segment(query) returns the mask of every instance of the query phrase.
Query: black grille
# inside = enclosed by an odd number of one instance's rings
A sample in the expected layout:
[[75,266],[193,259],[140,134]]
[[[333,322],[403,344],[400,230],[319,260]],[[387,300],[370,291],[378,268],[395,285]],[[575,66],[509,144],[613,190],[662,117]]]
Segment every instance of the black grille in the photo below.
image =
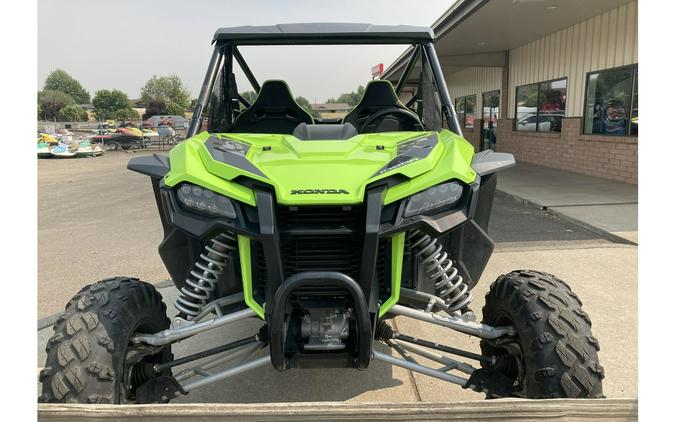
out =
[[362,230],[361,226],[363,218],[361,207],[351,206],[330,206],[288,207],[279,206],[277,209],[277,222],[281,230],[295,230],[305,227],[327,230],[341,227],[348,228],[358,231]]
[[303,271],[338,271],[344,273],[357,280],[360,262],[360,243],[356,236],[344,235],[331,235],[327,236],[315,235],[288,235],[282,242],[282,253],[285,272],[287,277]]
[[284,265],[285,276],[289,277],[297,273],[307,271],[336,271],[344,273],[357,280],[360,268],[363,227],[362,208],[349,206],[325,207],[279,207],[277,209],[277,223],[280,230],[281,252]]
[[[360,283],[359,277],[363,242],[363,233],[365,221],[364,208],[359,206],[340,206],[320,207],[314,206],[296,207],[276,206],[276,220],[280,235],[280,250],[285,279],[300,272],[313,271],[335,271],[344,273]],[[390,243],[388,239],[380,239],[375,272],[375,282],[379,287],[380,295],[384,298],[390,295]],[[264,292],[267,281],[267,273],[265,265],[265,257],[260,243],[253,241],[252,247],[254,290],[257,299],[264,300]],[[332,290],[328,285],[324,294]]]

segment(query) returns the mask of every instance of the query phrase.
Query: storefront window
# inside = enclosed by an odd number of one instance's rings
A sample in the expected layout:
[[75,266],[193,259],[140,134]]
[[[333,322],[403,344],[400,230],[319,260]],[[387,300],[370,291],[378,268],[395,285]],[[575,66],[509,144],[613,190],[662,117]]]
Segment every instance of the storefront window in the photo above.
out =
[[538,86],[538,84],[516,87],[516,130],[527,131],[536,131],[537,123]]
[[457,116],[458,121],[460,126],[464,128],[465,110],[465,97],[459,97],[461,98],[456,98],[455,103],[455,109]]
[[546,82],[539,85],[539,101],[538,131],[561,132],[562,120],[564,116],[566,99],[566,79],[554,81]]
[[632,135],[638,135],[637,66],[627,66],[619,68],[589,73],[587,79],[586,100],[584,122],[584,134],[598,134],[619,136]]
[[638,70],[636,66],[634,77],[634,85],[632,102],[632,106],[630,128],[630,132],[629,132],[631,136],[638,136]]
[[471,95],[473,96],[468,96],[456,98],[455,103],[455,108],[460,126],[471,129],[474,128],[474,124],[476,117],[476,95]]
[[482,135],[482,146],[481,150],[491,149],[495,150],[496,146],[496,134],[497,124],[500,114],[500,91],[496,90],[496,91],[487,92],[482,94],[482,124],[483,128]]
[[565,112],[566,96],[566,79],[561,79],[522,86],[516,88],[516,118],[515,129],[521,131],[560,132]]
[[490,91],[492,92],[483,93],[482,98],[483,113],[482,117],[484,126],[489,122],[492,122],[492,126],[497,127],[497,119],[499,119],[499,100],[500,96],[499,91]]
[[476,117],[476,96],[474,95],[465,97],[465,104],[466,108],[465,111],[465,115],[464,128],[474,128],[474,124]]

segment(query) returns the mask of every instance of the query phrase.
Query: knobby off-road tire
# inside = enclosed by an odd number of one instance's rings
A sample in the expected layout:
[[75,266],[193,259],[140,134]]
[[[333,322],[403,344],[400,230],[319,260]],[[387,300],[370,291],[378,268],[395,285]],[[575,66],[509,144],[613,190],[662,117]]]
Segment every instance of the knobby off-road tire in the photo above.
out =
[[[483,308],[483,323],[495,326],[513,325],[517,331],[517,340],[508,347],[502,347],[488,340],[480,341],[483,355],[510,355],[499,370],[514,380],[520,378],[515,395],[530,398],[601,398],[604,370],[598,360],[599,343],[591,333],[591,321],[587,313],[582,310],[582,303],[566,283],[552,275],[543,272],[519,270],[499,277],[492,285],[486,296],[486,302]],[[514,347],[521,350],[522,356],[510,352]],[[524,367],[519,370],[515,364],[518,359]],[[489,394],[487,398],[495,398]]]
[[[45,366],[39,375],[43,388],[40,402],[98,403],[122,403],[134,401],[133,388],[128,392],[128,387],[138,380],[138,372],[131,376],[125,362],[130,337],[135,333],[154,333],[169,327],[170,322],[166,315],[166,307],[161,296],[152,285],[134,278],[118,277],[100,281],[82,288],[68,303],[64,314],[54,323],[54,334],[46,344],[47,357]],[[170,361],[172,357],[169,345],[157,353],[143,357],[144,364]],[[170,375],[170,369],[161,375]]]

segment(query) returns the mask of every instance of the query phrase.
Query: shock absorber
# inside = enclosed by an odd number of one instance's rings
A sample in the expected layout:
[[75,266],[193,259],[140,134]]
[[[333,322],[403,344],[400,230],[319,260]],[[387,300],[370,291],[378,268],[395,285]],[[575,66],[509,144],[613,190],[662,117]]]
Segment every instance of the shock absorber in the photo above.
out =
[[464,311],[473,299],[472,295],[467,285],[463,280],[457,268],[453,266],[453,261],[448,257],[448,253],[443,250],[443,246],[439,244],[437,239],[430,236],[416,229],[412,229],[409,233],[411,241],[411,247],[415,256],[420,258],[422,267],[425,273],[434,284],[436,295],[445,301],[449,312],[458,311]]
[[232,254],[237,248],[237,240],[235,235],[227,231],[210,240],[210,244],[208,244],[204,247],[204,251],[191,269],[190,274],[186,279],[185,284],[181,289],[181,293],[175,301],[175,307],[181,312],[187,316],[195,317],[199,315],[204,306],[212,300],[218,277],[223,273],[225,268],[230,262],[232,258]]

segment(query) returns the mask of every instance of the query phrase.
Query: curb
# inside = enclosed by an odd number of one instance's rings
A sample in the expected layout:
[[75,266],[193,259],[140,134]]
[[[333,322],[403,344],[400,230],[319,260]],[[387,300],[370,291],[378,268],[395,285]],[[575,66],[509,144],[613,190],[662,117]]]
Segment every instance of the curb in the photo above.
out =
[[627,245],[638,246],[638,243],[632,241],[597,227],[590,224],[569,216],[560,212],[546,207],[541,207],[546,211],[554,214],[561,219],[567,221],[571,223],[579,226],[587,230],[604,237],[609,240],[615,243],[625,244]]
[[[60,316],[64,314],[64,311],[61,311],[54,314],[41,318],[37,322],[37,331],[40,331],[53,325]],[[156,289],[161,289],[173,286],[173,281],[169,280],[164,280],[157,283],[153,284]]]
[[576,225],[586,230],[596,234],[614,243],[625,244],[627,245],[638,246],[637,243],[614,234],[610,232],[585,222],[569,216],[546,206],[534,202],[514,194],[501,190],[497,188],[498,191],[509,198],[520,202],[526,205],[536,207],[572,224]]
[[379,421],[476,421],[539,421],[543,420],[574,421],[610,420],[638,421],[638,398],[611,399],[556,399],[538,400],[516,399],[481,400],[445,403],[426,402],[400,403],[369,403],[317,402],[227,404],[198,403],[188,404],[130,405],[38,404],[38,419],[46,421],[110,421],[114,420],[137,421],[222,421],[322,421],[326,420]]

